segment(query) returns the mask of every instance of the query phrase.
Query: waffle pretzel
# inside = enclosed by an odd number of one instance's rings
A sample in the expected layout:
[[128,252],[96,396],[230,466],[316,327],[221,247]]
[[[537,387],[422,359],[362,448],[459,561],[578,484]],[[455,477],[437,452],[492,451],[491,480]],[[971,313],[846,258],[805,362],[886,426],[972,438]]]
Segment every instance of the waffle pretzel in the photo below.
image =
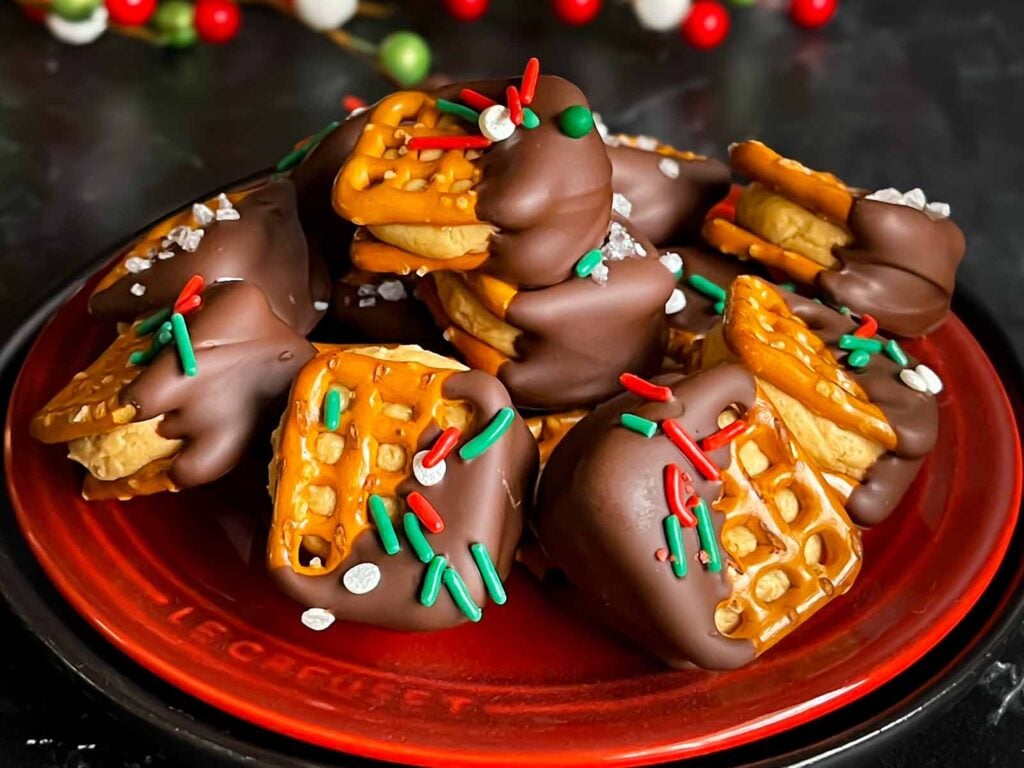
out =
[[725,516],[720,538],[729,556],[729,576],[734,592],[717,606],[715,614],[715,627],[726,637],[751,641],[758,655],[769,649],[834,598],[848,591],[860,570],[862,557],[860,534],[806,452],[793,439],[762,390],[745,416],[748,428],[730,444],[730,465],[722,472],[722,493],[712,507]]
[[681,150],[652,138],[627,134],[617,134],[612,137],[613,144],[655,152],[661,155],[685,162],[708,160],[706,156],[687,150]]
[[726,343],[755,376],[807,407],[811,412],[861,436],[878,443],[886,450],[892,450],[897,444],[896,434],[880,408],[871,402],[864,390],[836,360],[823,341],[808,329],[807,325],[792,313],[781,294],[767,282],[754,276],[744,275],[735,279],[729,289],[723,328]]
[[407,91],[391,94],[373,107],[367,123],[351,154],[339,172],[335,181],[333,194],[335,209],[343,217],[359,225],[420,224],[443,225],[471,225],[480,223],[475,214],[476,188],[481,178],[481,171],[468,159],[466,150],[410,150],[405,146],[408,139],[421,136],[461,136],[467,133],[457,119],[438,110],[433,98],[424,93]]
[[[271,490],[275,503],[267,554],[271,568],[286,567],[304,575],[321,575],[335,569],[348,555],[355,537],[371,524],[367,504],[371,494],[381,495],[396,513],[398,485],[410,475],[413,457],[425,434],[454,426],[466,430],[473,417],[472,408],[467,402],[446,400],[441,391],[448,376],[467,369],[454,361],[416,347],[325,347],[301,370],[293,385],[290,402],[275,438],[275,456],[271,468]],[[340,391],[342,408],[339,427],[331,432],[324,423],[323,405],[330,389]],[[310,557],[320,558],[319,567]]]

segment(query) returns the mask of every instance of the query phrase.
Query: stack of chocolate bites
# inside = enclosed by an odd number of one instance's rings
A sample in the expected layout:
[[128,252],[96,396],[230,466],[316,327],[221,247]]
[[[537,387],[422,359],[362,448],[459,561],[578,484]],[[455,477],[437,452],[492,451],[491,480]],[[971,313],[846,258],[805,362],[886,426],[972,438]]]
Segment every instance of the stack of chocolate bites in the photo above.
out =
[[[94,316],[119,322],[116,342],[37,414],[32,431],[87,467],[86,498],[117,499],[210,483],[231,469],[276,415],[269,489],[274,504],[266,557],[275,582],[304,607],[302,622],[320,631],[339,618],[414,631],[480,621],[486,606],[506,603],[505,580],[519,551],[538,576],[560,571],[596,614],[670,665],[730,669],[752,661],[852,586],[862,563],[860,528],[880,523],[896,508],[935,443],[942,382],[932,369],[909,358],[896,337],[930,333],[946,316],[964,240],[944,204],[929,203],[920,191],[857,190],[750,141],[730,147],[731,166],[639,136],[609,135],[576,85],[541,72],[534,58],[520,77],[395,93],[300,144],[267,180],[228,192],[170,218],[125,251],[91,297]],[[732,186],[732,170],[750,183]]]

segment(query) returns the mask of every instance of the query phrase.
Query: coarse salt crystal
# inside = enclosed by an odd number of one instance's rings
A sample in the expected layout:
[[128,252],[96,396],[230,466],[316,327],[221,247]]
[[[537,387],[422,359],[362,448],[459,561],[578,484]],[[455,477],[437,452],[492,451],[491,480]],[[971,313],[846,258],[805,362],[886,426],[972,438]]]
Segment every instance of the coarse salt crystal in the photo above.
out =
[[192,207],[192,215],[196,222],[201,226],[206,226],[214,220],[214,214],[213,210],[203,203],[194,203]]
[[398,301],[407,298],[407,293],[405,287],[401,281],[397,280],[388,280],[382,282],[379,286],[377,292],[380,297],[387,301]]
[[359,300],[358,305],[361,308],[371,307],[375,306],[376,302],[375,298],[369,297],[371,298],[364,298]]
[[674,252],[665,252],[659,258],[660,262],[667,270],[678,278],[682,276],[683,268],[683,261],[681,256]]
[[612,201],[612,210],[624,218],[629,218],[632,210],[632,204],[628,198],[619,193],[614,193]]
[[686,308],[686,298],[683,292],[677,288],[672,293],[665,305],[665,314],[675,314]]
[[233,208],[233,204],[229,198],[225,193],[220,193],[217,198],[218,204],[219,209],[229,209]]
[[680,165],[675,159],[668,157],[663,157],[658,164],[659,171],[665,176],[671,179],[675,179],[679,177],[680,173]]
[[329,303],[325,301],[314,301],[313,306],[316,311],[325,311],[329,308]]
[[602,285],[607,283],[609,276],[609,268],[603,261],[595,266],[589,276],[595,282]]
[[181,245],[182,249],[188,252],[195,252],[198,248],[205,233],[204,230],[198,229],[190,230],[185,240]]
[[135,296],[139,297],[143,296],[146,292],[146,287],[140,283],[135,282],[130,288],[130,293]]
[[127,258],[124,264],[125,267],[130,273],[135,274],[147,270],[152,266],[152,262],[148,259],[135,256]]
[[237,221],[241,218],[238,210],[233,208],[222,208],[217,210],[215,217],[217,221]]

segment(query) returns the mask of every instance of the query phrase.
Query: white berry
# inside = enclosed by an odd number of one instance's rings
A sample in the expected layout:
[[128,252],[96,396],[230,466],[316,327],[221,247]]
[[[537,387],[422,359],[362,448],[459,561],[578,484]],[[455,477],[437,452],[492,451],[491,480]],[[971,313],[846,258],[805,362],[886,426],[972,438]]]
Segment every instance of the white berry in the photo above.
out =
[[346,23],[355,15],[359,0],[295,0],[293,5],[296,16],[307,26],[315,31],[322,32],[336,29]]
[[692,6],[692,0],[633,0],[633,7],[640,23],[644,28],[657,31],[666,31],[678,27],[686,16]]

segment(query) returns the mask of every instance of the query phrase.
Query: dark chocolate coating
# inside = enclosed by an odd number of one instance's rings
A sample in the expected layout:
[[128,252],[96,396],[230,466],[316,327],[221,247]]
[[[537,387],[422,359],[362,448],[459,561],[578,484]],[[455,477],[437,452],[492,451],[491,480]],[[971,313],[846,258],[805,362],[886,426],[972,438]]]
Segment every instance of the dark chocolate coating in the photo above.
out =
[[[522,418],[518,415],[508,431],[486,453],[469,462],[460,459],[457,450],[448,455],[446,477],[437,485],[423,488],[411,476],[399,486],[401,497],[417,489],[432,503],[446,523],[443,532],[426,535],[435,554],[443,554],[464,579],[477,606],[483,607],[488,604],[487,591],[468,547],[483,541],[503,581],[511,568],[524,517],[524,507],[533,488],[539,459],[537,447]],[[426,566],[418,560],[402,530],[402,520],[394,520],[402,548],[395,556],[387,556],[372,525],[356,537],[349,555],[336,570],[321,576],[299,575],[289,568],[274,569],[271,576],[284,592],[304,606],[328,609],[339,619],[403,630],[423,631],[452,627],[467,620],[443,586],[435,606],[425,607],[419,601]],[[502,408],[511,404],[508,393],[495,378],[478,370],[450,375],[443,388],[445,398],[468,400],[475,409],[474,428],[461,442],[471,439]],[[348,591],[341,580],[345,571],[363,561],[377,564],[382,574],[378,587],[361,596]],[[435,430],[423,436],[418,447],[423,450],[433,443],[440,431]]]
[[[870,362],[862,369],[847,367],[847,371],[865,391],[872,402],[882,410],[896,434],[898,442],[895,449],[883,455],[868,471],[863,481],[853,492],[846,504],[847,513],[860,526],[870,526],[882,522],[890,515],[916,476],[925,457],[934,447],[938,429],[938,406],[934,396],[916,391],[902,383],[899,374],[901,367],[883,353],[871,355]],[[788,292],[783,293],[794,314],[800,318],[825,342],[840,363],[844,364],[849,353],[838,347],[840,336],[853,333],[858,325],[851,318],[814,301]]]
[[[724,569],[715,575],[698,561],[699,537],[695,528],[683,528],[684,547],[689,559],[686,577],[676,578],[669,562],[658,561],[654,552],[667,546],[662,520],[669,514],[663,483],[664,467],[675,462],[693,478],[695,491],[710,504],[718,497],[722,483],[705,480],[662,432],[649,439],[618,424],[621,414],[629,412],[657,422],[673,417],[697,440],[717,431],[717,415],[728,406],[736,403],[743,413],[755,402],[755,384],[752,375],[739,365],[722,365],[690,378],[670,373],[654,380],[672,388],[675,398],[667,403],[647,402],[628,392],[601,405],[574,427],[554,450],[542,476],[531,526],[549,560],[566,576],[600,617],[674,668],[693,663],[708,669],[734,669],[754,659],[754,648],[750,641],[726,638],[718,633],[714,620],[715,607],[733,592]],[[720,467],[728,465],[730,450],[727,445],[709,454]],[[712,517],[719,539],[724,515],[712,510]]]
[[877,319],[882,329],[903,336],[912,337],[924,335],[936,329],[947,316],[954,287],[956,270],[965,252],[965,239],[959,227],[949,219],[932,220],[928,215],[911,207],[858,198],[854,203],[848,221],[848,227],[854,239],[852,245],[834,249],[834,255],[843,263],[839,271],[822,271],[816,282],[829,301],[838,306],[847,306],[857,313],[869,313]]
[[448,355],[451,351],[424,304],[415,295],[416,280],[412,277],[380,274],[372,275],[366,274],[365,283],[378,285],[385,280],[400,280],[406,288],[406,298],[395,301],[389,301],[377,296],[371,306],[360,306],[360,301],[369,297],[359,296],[360,283],[342,279],[335,282],[328,316],[316,330],[316,337],[332,342],[363,342],[416,344],[435,351],[443,350]]
[[700,275],[726,290],[735,278],[743,274],[762,275],[763,271],[756,262],[738,260],[702,245],[697,246],[665,248],[659,250],[661,254],[672,252],[678,254],[683,260],[683,276],[678,285],[687,300],[684,309],[669,316],[668,320],[671,327],[690,332],[702,337],[722,320],[722,316],[714,311],[715,300],[693,288],[687,280],[690,275]]
[[[174,245],[167,248],[176,254],[167,260],[154,259],[150,268],[140,273],[127,275],[108,288],[90,297],[89,312],[98,318],[129,321],[167,306],[173,302],[191,275],[200,274],[209,286],[219,280],[239,279],[257,286],[265,293],[275,314],[302,335],[308,333],[324,312],[314,308],[314,302],[328,302],[330,288],[326,273],[318,257],[310,253],[297,217],[295,189],[287,179],[271,180],[240,201],[236,207],[240,215],[238,221],[214,221],[205,227],[205,234],[196,251],[189,253]],[[130,288],[137,283],[147,288],[142,296],[133,295]]]
[[656,249],[625,224],[632,235],[646,250],[647,256],[608,262],[609,278],[603,286],[588,278],[573,277],[550,288],[519,292],[508,307],[505,321],[524,332],[515,345],[520,359],[506,362],[498,372],[517,406],[545,410],[558,410],[579,407],[600,401],[619,391],[618,375],[627,370],[646,377],[660,370],[667,342],[667,322],[664,307],[675,286],[675,277],[658,261]]
[[191,378],[183,374],[175,342],[171,342],[121,394],[122,402],[136,406],[136,422],[165,415],[157,430],[164,438],[185,440],[185,445],[170,467],[170,478],[180,489],[212,482],[235,466],[252,440],[261,421],[285,395],[297,371],[316,353],[311,344],[274,314],[264,294],[251,283],[238,282],[209,286],[203,293],[204,304],[186,318],[197,363],[197,375]]
[[[632,205],[630,219],[640,232],[658,246],[668,243],[696,243],[705,217],[712,206],[723,199],[729,192],[731,175],[728,166],[715,159],[684,160],[677,158],[670,158],[657,152],[624,145],[608,145],[607,150],[613,169],[612,185],[614,192],[624,195]],[[659,165],[666,158],[678,163],[679,173],[677,178],[671,178],[660,170]]]

